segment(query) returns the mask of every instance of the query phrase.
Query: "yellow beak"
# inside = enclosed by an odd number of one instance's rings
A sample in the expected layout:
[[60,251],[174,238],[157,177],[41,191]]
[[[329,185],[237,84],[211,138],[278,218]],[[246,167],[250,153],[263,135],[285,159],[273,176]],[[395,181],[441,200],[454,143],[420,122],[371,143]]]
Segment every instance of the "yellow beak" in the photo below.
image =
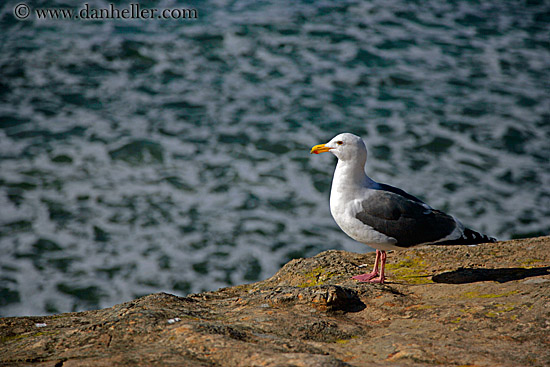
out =
[[316,145],[311,148],[310,154],[318,154],[326,152],[328,152],[331,148],[326,147],[325,144],[318,144],[320,145]]

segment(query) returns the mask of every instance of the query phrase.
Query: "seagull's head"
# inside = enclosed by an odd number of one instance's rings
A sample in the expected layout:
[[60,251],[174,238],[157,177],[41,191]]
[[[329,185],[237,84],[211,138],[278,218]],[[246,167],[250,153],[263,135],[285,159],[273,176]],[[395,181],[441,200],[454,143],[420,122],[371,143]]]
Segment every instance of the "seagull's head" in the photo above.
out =
[[325,144],[320,144],[313,147],[310,152],[312,154],[318,154],[326,152],[330,152],[336,156],[340,161],[355,160],[363,161],[366,161],[367,151],[364,142],[360,137],[350,133],[341,133]]

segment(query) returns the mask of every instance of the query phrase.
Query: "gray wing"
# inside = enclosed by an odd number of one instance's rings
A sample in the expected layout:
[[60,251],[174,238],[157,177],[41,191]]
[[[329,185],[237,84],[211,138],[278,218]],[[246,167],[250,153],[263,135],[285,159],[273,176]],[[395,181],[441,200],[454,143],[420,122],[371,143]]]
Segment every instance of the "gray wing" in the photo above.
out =
[[387,184],[381,183],[377,183],[380,190],[391,192],[392,192],[399,195],[404,197],[410,200],[418,202],[423,204],[424,202],[418,198],[408,193],[403,190],[393,186]]
[[421,202],[412,200],[393,192],[378,190],[373,192],[370,197],[362,202],[362,210],[356,214],[356,218],[373,229],[397,240],[396,246],[406,247],[410,247],[418,244],[435,242],[444,238],[453,232],[457,225],[454,218],[438,210],[429,209]]

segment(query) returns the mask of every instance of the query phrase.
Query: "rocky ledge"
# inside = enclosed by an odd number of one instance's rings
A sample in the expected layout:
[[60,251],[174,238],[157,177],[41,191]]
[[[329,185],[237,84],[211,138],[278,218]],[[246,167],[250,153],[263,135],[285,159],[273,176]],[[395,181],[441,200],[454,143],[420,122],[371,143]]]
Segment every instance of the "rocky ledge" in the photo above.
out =
[[388,257],[388,282],[384,285],[357,283],[349,278],[372,267],[375,254],[357,254],[340,251],[326,251],[312,258],[292,260],[271,278],[261,282],[181,297],[162,293],[150,295],[106,309],[41,317],[0,318],[0,365],[65,366],[288,366],[413,366],[432,365],[505,366],[550,366],[550,236],[475,246],[426,247],[414,250],[391,253]]

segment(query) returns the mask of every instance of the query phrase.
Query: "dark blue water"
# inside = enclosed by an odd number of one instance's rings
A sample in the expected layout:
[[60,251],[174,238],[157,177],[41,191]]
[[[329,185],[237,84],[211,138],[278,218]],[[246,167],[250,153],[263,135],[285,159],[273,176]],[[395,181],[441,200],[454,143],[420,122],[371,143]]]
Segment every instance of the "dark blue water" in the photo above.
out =
[[[0,6],[0,308],[1,316],[55,313],[104,307],[153,292],[166,291],[179,295],[267,278],[291,258],[312,256],[326,249],[370,250],[343,235],[329,215],[328,198],[335,158],[329,155],[309,156],[309,148],[347,130],[365,138],[370,153],[366,171],[373,179],[400,187],[461,219],[466,225],[502,239],[550,234],[550,1],[542,1],[306,1],[237,1],[147,1],[148,8],[196,8],[200,18],[181,20],[35,20],[18,21],[13,16],[14,1]],[[63,1],[34,1],[32,7],[67,7]],[[106,2],[88,1],[91,7],[108,6]],[[129,2],[117,2],[117,7],[127,7]]]

